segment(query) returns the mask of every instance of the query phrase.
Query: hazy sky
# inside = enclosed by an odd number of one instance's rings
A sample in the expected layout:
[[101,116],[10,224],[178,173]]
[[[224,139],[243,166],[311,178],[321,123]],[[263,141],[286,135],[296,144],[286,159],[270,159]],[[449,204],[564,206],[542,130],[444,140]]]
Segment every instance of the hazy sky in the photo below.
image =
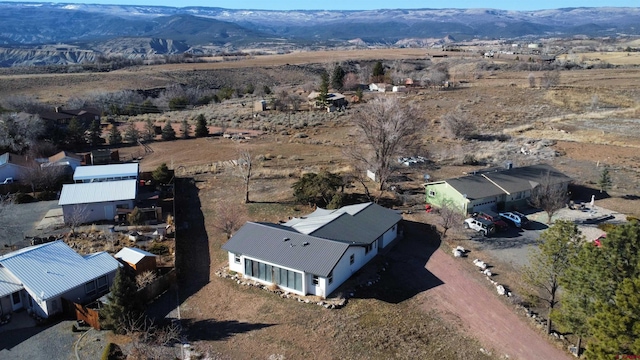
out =
[[[333,10],[356,10],[402,8],[410,9],[427,8],[489,8],[509,10],[526,10],[549,9],[572,7],[599,7],[603,6],[622,7],[640,7],[640,2],[636,0],[558,0],[554,1],[548,0],[529,1],[499,0],[452,0],[448,1],[418,0],[395,1],[391,0],[361,0],[339,1],[304,1],[270,0],[219,0],[215,1],[199,0],[185,0],[179,1],[161,0],[70,0],[68,1],[52,1],[60,3],[84,3],[107,4],[152,5],[178,7],[195,6],[218,7],[233,9],[260,9],[283,10],[308,9]],[[16,0],[7,0],[11,2]]]

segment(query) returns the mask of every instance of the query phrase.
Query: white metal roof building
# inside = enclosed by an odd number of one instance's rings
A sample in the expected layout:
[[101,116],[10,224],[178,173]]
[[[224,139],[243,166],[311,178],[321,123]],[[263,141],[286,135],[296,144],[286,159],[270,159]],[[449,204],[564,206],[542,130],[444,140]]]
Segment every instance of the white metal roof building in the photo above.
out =
[[139,164],[135,163],[130,163],[126,164],[97,165],[91,166],[80,166],[76,168],[72,179],[76,182],[84,182],[82,183],[124,180],[132,179],[137,180],[139,171]]
[[[61,298],[80,303],[85,303],[106,292],[113,281],[115,272],[120,265],[117,260],[107,253],[103,252],[82,256],[77,253],[62,241],[58,241],[25,248],[0,257],[0,277],[10,275],[14,280],[18,280],[23,289],[18,299],[22,307],[30,308],[45,317],[62,311]],[[13,285],[13,290],[17,289],[15,281],[8,285],[2,285],[3,289],[7,290]],[[33,300],[28,302],[29,297]],[[12,300],[15,306],[16,301]]]
[[103,182],[72,184],[64,184],[62,190],[58,205],[66,205],[83,204],[124,200],[134,200],[136,197],[137,184],[136,180],[122,180],[120,181]]
[[117,259],[120,259],[128,263],[132,264],[136,264],[145,257],[156,257],[156,255],[152,253],[145,251],[141,249],[135,248],[124,247],[117,253],[113,256]]
[[137,192],[137,180],[123,180],[117,181],[71,184],[64,184],[58,204],[62,207],[64,219],[65,223],[88,223],[105,220],[113,221],[117,213],[117,208],[126,209],[134,209]]

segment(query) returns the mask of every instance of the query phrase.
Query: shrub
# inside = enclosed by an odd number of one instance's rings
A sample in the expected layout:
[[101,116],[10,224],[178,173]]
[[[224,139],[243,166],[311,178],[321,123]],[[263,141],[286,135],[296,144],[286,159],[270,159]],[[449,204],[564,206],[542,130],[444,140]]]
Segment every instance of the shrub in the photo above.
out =
[[54,200],[58,197],[57,196],[56,192],[50,191],[44,191],[42,192],[41,192],[36,195],[36,199],[39,201],[47,201]]
[[22,193],[17,193],[14,198],[14,203],[18,204],[29,203],[34,202],[35,200],[31,195]]
[[155,243],[147,250],[150,252],[156,255],[165,255],[169,253],[169,248],[167,245],[159,243]]
[[597,225],[598,229],[599,229],[607,233],[613,230],[617,227],[617,225],[610,223],[602,223]]
[[626,220],[630,222],[635,221],[637,222],[640,221],[640,219],[638,217],[632,216],[626,216]]

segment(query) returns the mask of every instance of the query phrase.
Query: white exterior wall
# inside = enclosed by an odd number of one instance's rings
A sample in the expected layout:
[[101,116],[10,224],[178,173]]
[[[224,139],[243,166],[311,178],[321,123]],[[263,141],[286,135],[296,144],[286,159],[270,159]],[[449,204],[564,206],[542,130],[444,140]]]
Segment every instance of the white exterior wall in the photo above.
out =
[[[80,209],[85,212],[83,223],[88,223],[96,221],[105,220],[113,221],[116,214],[116,209],[118,205],[122,205],[126,206],[130,209],[134,208],[134,200],[120,200],[122,201],[106,202],[83,204],[78,204],[62,205],[64,219],[66,223],[78,205],[78,209]],[[111,218],[107,218],[107,212],[106,207],[108,207],[113,214]]]
[[235,254],[231,252],[228,252],[228,257],[229,269],[230,271],[234,271],[237,273],[244,274],[244,256],[241,256],[241,260],[239,264],[235,262]]
[[396,223],[395,225],[384,233],[382,237],[382,247],[384,248],[390,244],[397,236],[397,232],[398,224]]
[[[333,270],[333,283],[326,288],[326,293],[330,294],[338,287],[353,275],[358,270],[364,266],[374,255],[377,252],[373,249],[366,257],[364,253],[365,249],[362,247],[358,247],[350,246]],[[355,254],[354,264],[350,264],[350,256]]]

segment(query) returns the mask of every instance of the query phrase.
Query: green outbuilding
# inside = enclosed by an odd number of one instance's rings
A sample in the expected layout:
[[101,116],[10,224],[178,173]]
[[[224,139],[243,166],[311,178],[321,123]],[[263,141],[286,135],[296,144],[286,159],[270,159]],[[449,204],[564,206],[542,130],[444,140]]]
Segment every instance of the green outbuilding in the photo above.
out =
[[542,183],[559,184],[567,188],[572,179],[549,165],[545,164],[539,164],[530,166],[514,168],[503,168],[480,171],[461,177],[427,183],[425,185],[425,202],[435,207],[441,207],[445,205],[459,209],[464,214],[487,210],[502,211],[517,209],[528,206],[528,200],[533,190]]

